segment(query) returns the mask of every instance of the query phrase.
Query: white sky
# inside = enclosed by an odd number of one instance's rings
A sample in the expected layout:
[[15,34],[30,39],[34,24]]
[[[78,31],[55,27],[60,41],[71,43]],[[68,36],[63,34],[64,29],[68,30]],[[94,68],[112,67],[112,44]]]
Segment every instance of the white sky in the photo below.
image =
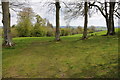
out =
[[[40,15],[41,17],[46,18],[55,26],[55,14],[54,16],[55,12],[49,12],[45,11],[48,9],[46,8],[42,8],[44,9],[40,8],[40,4],[37,2],[41,2],[41,0],[31,0],[31,7],[33,8],[34,12]],[[100,12],[98,13],[96,13],[92,15],[93,16],[89,18],[88,22],[88,26],[93,26],[91,25],[96,26],[106,26],[106,23],[104,18],[101,14]],[[70,23],[71,26],[83,26],[84,24],[84,17],[81,17],[75,20],[72,20]],[[17,20],[17,13],[11,10],[11,25],[16,24]],[[66,26],[66,21],[64,19],[64,14],[60,13],[60,25],[62,26]],[[0,26],[2,26],[2,22],[1,24],[2,19],[2,15],[0,13]],[[118,21],[119,20],[115,19],[115,26],[118,26]],[[0,7],[0,12],[1,10],[1,5]]]

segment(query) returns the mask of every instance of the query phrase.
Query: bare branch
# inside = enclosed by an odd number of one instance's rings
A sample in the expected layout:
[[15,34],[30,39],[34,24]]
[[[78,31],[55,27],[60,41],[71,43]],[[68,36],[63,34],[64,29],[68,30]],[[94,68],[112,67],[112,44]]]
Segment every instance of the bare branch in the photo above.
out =
[[116,17],[120,19],[120,15],[116,14],[114,14]]
[[92,4],[90,4],[90,6],[94,6],[98,8],[103,16],[106,17],[106,16],[103,11],[103,9],[101,9],[98,5]]

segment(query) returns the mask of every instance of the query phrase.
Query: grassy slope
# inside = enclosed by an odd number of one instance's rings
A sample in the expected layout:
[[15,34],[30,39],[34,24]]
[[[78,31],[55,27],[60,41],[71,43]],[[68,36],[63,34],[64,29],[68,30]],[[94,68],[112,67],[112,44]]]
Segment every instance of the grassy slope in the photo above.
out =
[[82,41],[84,40],[77,40],[79,39],[81,35],[80,34],[71,36],[63,37],[61,42],[56,42],[52,41],[55,39],[52,37],[41,37],[35,38],[37,37],[29,38],[14,38],[14,42],[16,43],[16,46],[11,48],[3,48],[3,77],[19,77],[30,78],[28,77],[36,78],[40,77],[41,78],[50,78],[48,77],[55,78],[82,78],[105,77],[109,78],[108,77],[114,78],[112,77],[118,77],[118,68],[117,70],[118,62],[118,37],[116,36],[99,36],[105,33],[105,31],[96,33],[93,34],[97,34],[97,35],[89,37],[89,39]]

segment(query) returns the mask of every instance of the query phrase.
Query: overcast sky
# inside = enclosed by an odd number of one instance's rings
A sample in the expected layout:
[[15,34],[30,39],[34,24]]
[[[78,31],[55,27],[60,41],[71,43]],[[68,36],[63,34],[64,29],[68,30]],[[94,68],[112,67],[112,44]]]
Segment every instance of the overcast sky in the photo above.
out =
[[[52,23],[55,27],[55,12],[50,12],[46,11],[47,9],[47,7],[43,8],[40,8],[40,3],[37,3],[41,1],[42,0],[31,0],[30,5],[33,9],[33,10],[35,13],[40,15],[41,17],[46,18],[51,22],[49,23]],[[92,17],[89,17],[88,24],[88,26],[93,26],[91,25],[96,26],[106,26],[106,23],[104,18],[101,14],[100,12],[93,14]],[[84,17],[81,17],[75,20],[72,20],[70,23],[71,26],[83,26],[84,24]],[[11,10],[11,25],[13,25],[17,23],[17,13]],[[60,17],[60,25],[62,26],[66,26],[67,25],[65,20],[64,19],[64,15],[61,10]],[[2,22],[1,24],[2,19],[2,15],[0,13],[0,26],[2,26]],[[115,26],[118,26],[118,21],[119,20],[115,19]],[[1,5],[0,7],[0,12],[1,10]]]

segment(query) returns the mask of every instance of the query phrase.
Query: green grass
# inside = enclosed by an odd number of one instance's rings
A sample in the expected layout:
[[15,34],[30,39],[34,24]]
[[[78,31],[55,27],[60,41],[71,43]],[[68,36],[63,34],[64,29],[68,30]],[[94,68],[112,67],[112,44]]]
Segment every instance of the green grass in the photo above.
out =
[[23,78],[117,78],[118,76],[118,37],[117,35],[113,36],[100,36],[106,33],[104,32],[106,31],[101,31],[103,32],[91,33],[95,35],[90,37],[86,40],[79,40],[82,35],[80,34],[64,37],[65,36],[61,37],[62,41],[58,42],[54,42],[54,37],[28,37],[14,38],[13,40],[16,44],[17,45],[11,48],[3,48],[3,54],[2,52],[3,58],[3,77]]

